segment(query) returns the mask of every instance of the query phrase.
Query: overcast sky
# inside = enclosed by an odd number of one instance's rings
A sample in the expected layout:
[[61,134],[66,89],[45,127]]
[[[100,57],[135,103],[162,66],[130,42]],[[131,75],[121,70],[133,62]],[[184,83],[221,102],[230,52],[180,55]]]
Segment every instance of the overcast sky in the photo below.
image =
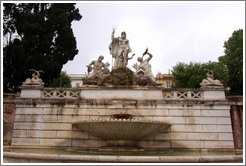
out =
[[189,63],[190,62],[199,62],[218,61],[218,57],[224,55],[224,42],[232,35],[233,31],[240,29],[244,29],[245,25],[245,2],[228,1],[222,2],[177,2],[112,2],[88,2],[86,3],[78,2],[76,6],[80,9],[80,14],[84,17],[79,21],[73,21],[72,26],[77,42],[77,46],[79,53],[75,56],[73,60],[64,65],[63,70],[70,74],[84,74],[87,70],[86,66],[93,60],[97,59],[100,54],[105,57],[103,62],[108,62],[112,65],[112,57],[109,52],[109,45],[111,41],[111,35],[113,28],[116,28],[114,37],[118,37],[122,31],[126,32],[132,50],[131,55],[135,52],[136,56],[128,62],[128,67],[133,70],[132,65],[137,62],[137,57],[142,55],[142,54],[148,46],[149,51],[153,56],[150,62],[154,76],[159,72],[166,73],[179,62]]

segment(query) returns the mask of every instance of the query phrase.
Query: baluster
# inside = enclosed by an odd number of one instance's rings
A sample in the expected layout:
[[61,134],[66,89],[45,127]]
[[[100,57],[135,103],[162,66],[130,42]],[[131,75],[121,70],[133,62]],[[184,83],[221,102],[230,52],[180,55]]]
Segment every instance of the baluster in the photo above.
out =
[[66,97],[70,97],[70,91],[67,90],[66,93]]
[[179,98],[177,96],[177,91],[173,91],[174,96],[174,100],[175,99]]
[[191,93],[193,92],[189,91],[187,93],[187,98],[192,98]]

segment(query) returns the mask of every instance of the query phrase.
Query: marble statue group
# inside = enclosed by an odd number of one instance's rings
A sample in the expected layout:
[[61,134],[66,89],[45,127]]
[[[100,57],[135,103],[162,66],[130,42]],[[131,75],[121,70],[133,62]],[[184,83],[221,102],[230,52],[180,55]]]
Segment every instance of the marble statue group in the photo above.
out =
[[[112,40],[109,46],[109,51],[112,56],[113,59],[114,57],[114,62],[112,67],[112,71],[127,68],[128,62],[130,60],[136,55],[134,54],[133,54],[129,57],[129,53],[133,52],[130,46],[129,41],[126,37],[126,32],[122,32],[120,37],[115,37],[115,29],[113,29],[111,36],[111,40]],[[149,63],[153,56],[152,54],[148,52],[148,47],[140,58],[139,56],[136,60],[140,63],[138,64],[136,63],[132,66],[135,70],[134,76],[135,78],[134,84],[138,84],[140,80],[145,80],[146,84],[156,84],[155,78],[154,77],[152,73],[151,66]],[[88,72],[87,77],[82,80],[86,84],[102,84],[105,79],[105,77],[110,75],[109,67],[110,65],[107,61],[107,63],[102,62],[104,58],[101,54],[98,59],[99,60],[94,60],[87,66],[88,68]],[[149,55],[148,56],[145,60],[144,57],[145,55]]]
[[[137,58],[138,63],[134,63],[133,67],[135,70],[135,72],[132,71],[127,67],[129,59],[130,60],[134,58],[135,54],[129,55],[132,51],[130,46],[129,41],[126,37],[126,32],[122,32],[120,37],[115,37],[115,29],[113,29],[111,36],[111,42],[109,46],[109,52],[114,60],[114,62],[112,65],[112,71],[110,72],[109,68],[110,64],[108,62],[106,63],[103,62],[104,56],[100,55],[97,60],[93,60],[88,66],[88,72],[87,76],[83,79],[83,83],[89,85],[91,84],[96,85],[110,84],[119,85],[130,85],[128,84],[135,85],[157,85],[155,78],[152,73],[150,61],[152,59],[153,55],[149,52],[147,48],[142,55]],[[213,71],[207,69],[207,79],[204,79],[200,85],[204,88],[214,87],[219,88],[224,86],[219,80],[214,80],[213,74],[214,75]],[[129,81],[123,81],[127,79]]]

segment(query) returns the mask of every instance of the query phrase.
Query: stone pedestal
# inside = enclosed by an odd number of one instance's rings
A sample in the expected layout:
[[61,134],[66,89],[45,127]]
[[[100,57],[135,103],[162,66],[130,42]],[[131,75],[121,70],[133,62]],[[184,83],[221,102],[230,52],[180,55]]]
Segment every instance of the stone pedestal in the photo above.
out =
[[22,91],[21,89],[21,93],[20,97],[25,98],[40,98],[42,95],[42,90],[43,86],[23,86],[21,87]]
[[206,100],[224,100],[226,99],[225,94],[225,88],[208,87],[207,87],[203,88],[202,87],[203,93],[203,98]]

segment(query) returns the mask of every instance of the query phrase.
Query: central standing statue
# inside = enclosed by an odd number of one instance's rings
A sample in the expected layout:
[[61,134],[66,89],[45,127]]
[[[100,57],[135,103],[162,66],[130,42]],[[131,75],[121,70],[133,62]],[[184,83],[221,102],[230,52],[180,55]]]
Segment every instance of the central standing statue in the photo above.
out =
[[126,33],[124,32],[121,33],[121,37],[120,37],[115,38],[114,36],[115,30],[114,28],[111,36],[112,42],[111,42],[109,47],[110,53],[115,60],[113,67],[113,69],[116,69],[122,67],[126,67],[127,64],[129,59],[131,59],[132,58],[128,58],[128,55],[131,51],[131,49],[129,45],[129,41],[130,40],[126,39]]

